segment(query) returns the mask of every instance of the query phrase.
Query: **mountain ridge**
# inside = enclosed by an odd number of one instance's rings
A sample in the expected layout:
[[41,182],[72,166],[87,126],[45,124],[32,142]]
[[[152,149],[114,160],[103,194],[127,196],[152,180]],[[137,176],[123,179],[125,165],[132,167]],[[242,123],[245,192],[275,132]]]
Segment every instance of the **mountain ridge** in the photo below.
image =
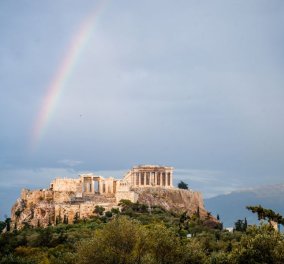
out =
[[284,183],[279,184],[267,185],[257,186],[257,187],[239,190],[234,191],[228,194],[224,194],[220,195],[210,198],[204,199],[205,207],[214,215],[220,214],[220,219],[224,224],[224,226],[233,226],[235,222],[239,219],[247,218],[249,224],[254,224],[258,222],[258,218],[245,208],[246,206],[253,205],[262,205],[263,207],[272,209],[281,214],[284,214]]

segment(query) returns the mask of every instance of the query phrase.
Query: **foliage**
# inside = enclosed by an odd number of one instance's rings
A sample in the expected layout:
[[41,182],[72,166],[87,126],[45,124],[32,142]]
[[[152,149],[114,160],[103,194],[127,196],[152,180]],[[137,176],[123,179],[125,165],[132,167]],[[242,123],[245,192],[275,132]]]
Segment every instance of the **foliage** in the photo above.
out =
[[4,221],[0,221],[0,234],[5,227],[6,227],[6,223]]
[[112,218],[112,214],[113,215],[111,211],[106,211],[105,214],[105,216],[110,218],[111,216]]
[[6,231],[8,231],[9,232],[11,228],[11,218],[6,218],[5,221],[5,225]]
[[[160,207],[154,206],[148,211],[148,206],[124,200],[120,202],[121,212],[116,209],[105,212],[104,216],[99,214],[92,219],[76,220],[74,224],[67,224],[59,223],[55,226],[50,226],[44,229],[27,227],[19,231],[7,232],[0,235],[0,263],[9,263],[32,264],[38,263],[61,264],[66,263],[70,264],[109,263],[137,263],[149,264],[164,263],[223,264],[260,263],[284,263],[284,239],[283,234],[277,232],[269,225],[263,224],[259,226],[247,226],[246,219],[236,221],[236,227],[233,233],[224,230],[208,228],[203,224],[209,220],[199,218],[195,215],[188,216],[185,212],[180,215],[173,214]],[[65,222],[63,217],[60,222]]]
[[282,225],[284,225],[284,220],[283,216],[282,216],[278,213],[274,212],[273,210],[264,208],[260,205],[256,206],[247,206],[246,208],[254,213],[257,213],[259,221],[260,220],[268,220],[269,222],[273,221]]
[[247,222],[246,217],[244,220],[240,220],[240,219],[235,222],[235,226],[234,230],[242,232],[245,232],[247,228]]
[[188,189],[188,184],[184,183],[186,182],[180,181],[178,184],[178,188],[181,189]]
[[103,213],[105,210],[105,208],[101,206],[97,206],[99,205],[95,206],[94,213],[96,213],[98,215],[103,215]]
[[80,216],[78,212],[77,211],[74,217],[73,222],[74,224],[79,223],[80,219]]

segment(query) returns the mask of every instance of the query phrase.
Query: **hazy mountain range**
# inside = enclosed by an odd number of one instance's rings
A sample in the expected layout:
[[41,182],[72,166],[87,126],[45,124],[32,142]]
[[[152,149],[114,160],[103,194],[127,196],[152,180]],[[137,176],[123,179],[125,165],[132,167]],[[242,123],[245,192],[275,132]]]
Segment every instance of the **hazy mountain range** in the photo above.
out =
[[204,200],[206,209],[216,216],[218,213],[220,217],[220,220],[224,223],[224,227],[229,227],[233,226],[238,219],[242,219],[247,218],[249,224],[257,223],[258,221],[256,216],[246,209],[246,206],[251,205],[261,205],[266,208],[269,208],[283,215],[284,213],[284,184],[279,184],[277,185],[270,185],[253,188],[239,191],[235,191],[225,195],[219,195],[215,197],[206,199]]

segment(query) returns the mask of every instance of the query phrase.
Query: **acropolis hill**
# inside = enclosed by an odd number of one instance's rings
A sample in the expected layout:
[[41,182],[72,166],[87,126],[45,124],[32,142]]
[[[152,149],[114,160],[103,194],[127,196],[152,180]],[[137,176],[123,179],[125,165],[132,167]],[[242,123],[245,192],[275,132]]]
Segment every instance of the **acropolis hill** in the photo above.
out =
[[96,206],[100,206],[104,207],[106,211],[112,208],[119,208],[118,204],[120,200],[125,199],[135,202],[143,203],[149,206],[159,205],[165,209],[181,213],[186,211],[188,215],[193,215],[198,209],[202,217],[208,214],[204,208],[201,193],[190,190],[184,190],[173,187],[173,167],[169,167],[153,165],[142,165],[134,167],[126,173],[122,179],[108,178],[92,174],[80,174],[78,179],[64,178],[58,178],[52,181],[48,189],[34,190],[23,189],[20,197],[13,206],[11,211],[12,227],[19,229],[28,224],[31,226],[43,226],[54,225],[60,220],[64,219],[73,224],[74,218],[88,218],[95,215],[94,210]]

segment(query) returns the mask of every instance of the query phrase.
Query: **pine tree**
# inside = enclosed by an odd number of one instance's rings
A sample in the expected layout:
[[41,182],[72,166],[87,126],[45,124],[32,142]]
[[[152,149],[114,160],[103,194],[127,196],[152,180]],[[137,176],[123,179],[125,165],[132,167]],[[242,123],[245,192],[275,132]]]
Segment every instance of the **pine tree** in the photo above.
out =
[[178,188],[181,189],[188,189],[188,184],[184,183],[186,182],[180,181],[179,185],[178,183]]

